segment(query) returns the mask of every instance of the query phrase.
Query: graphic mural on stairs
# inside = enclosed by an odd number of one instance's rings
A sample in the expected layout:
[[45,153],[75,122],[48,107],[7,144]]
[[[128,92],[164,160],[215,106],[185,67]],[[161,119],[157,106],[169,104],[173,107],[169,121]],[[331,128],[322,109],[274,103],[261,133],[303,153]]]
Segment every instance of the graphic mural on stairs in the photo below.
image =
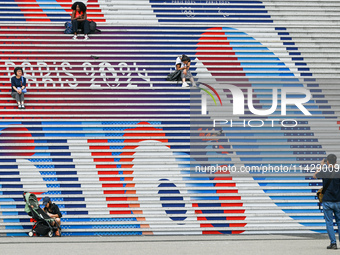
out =
[[[308,86],[313,96],[307,107],[312,113],[327,118],[335,118],[331,107],[318,106],[318,99],[325,101],[301,54],[284,26],[268,28],[269,34],[280,42],[279,48],[287,53],[277,53],[258,38],[256,33],[240,27],[226,25],[233,19],[241,23],[274,23],[261,1],[251,1],[251,10],[238,11],[239,5],[228,5],[237,1],[224,1],[225,5],[217,4],[213,1],[189,1],[192,5],[177,1],[150,1],[151,10],[156,18],[153,22],[163,24],[189,24],[224,18],[226,26],[202,26],[198,32],[196,28],[188,28],[187,34],[193,42],[178,42],[178,37],[172,37],[177,28],[180,34],[182,28],[170,27],[150,27],[149,32],[145,32],[145,27],[126,27],[125,31],[105,32],[100,37],[107,45],[92,45],[86,42],[80,42],[76,45],[67,41],[67,35],[60,37],[59,47],[55,47],[54,37],[44,31],[22,33],[18,38],[36,40],[34,47],[23,40],[12,41],[13,37],[3,26],[0,35],[3,40],[1,61],[2,92],[9,92],[8,82],[15,65],[23,66],[29,82],[29,93],[35,94],[35,100],[27,94],[27,107],[24,118],[21,112],[17,112],[9,94],[1,94],[1,101],[9,104],[0,108],[3,123],[8,125],[1,130],[0,140],[1,156],[11,158],[2,160],[2,174],[10,176],[2,179],[0,194],[8,196],[22,193],[17,189],[26,189],[42,197],[48,193],[62,209],[66,220],[63,225],[68,235],[165,234],[164,226],[171,228],[174,233],[183,234],[187,228],[190,234],[241,234],[245,230],[225,230],[229,228],[257,227],[250,222],[257,217],[248,215],[254,212],[251,208],[253,204],[249,199],[249,193],[256,193],[268,207],[266,211],[276,214],[289,227],[306,226],[305,232],[314,231],[325,232],[314,227],[320,227],[319,223],[303,223],[311,217],[302,215],[309,212],[319,212],[315,198],[304,193],[313,193],[318,189],[317,184],[305,176],[295,177],[249,177],[246,184],[229,173],[222,177],[202,176],[191,177],[187,166],[209,166],[214,160],[223,158],[223,165],[232,166],[236,159],[244,165],[257,158],[259,165],[272,159],[266,152],[268,145],[258,145],[259,140],[251,138],[253,129],[248,128],[247,138],[242,139],[234,138],[232,131],[241,130],[237,128],[220,129],[222,138],[217,140],[206,136],[209,130],[197,128],[197,135],[205,144],[194,148],[204,152],[187,152],[196,144],[190,144],[190,140],[198,137],[169,139],[166,126],[172,121],[129,121],[117,123],[114,119],[136,111],[150,115],[167,114],[170,109],[176,114],[189,115],[193,111],[190,106],[160,105],[164,100],[143,100],[147,106],[133,105],[133,100],[111,93],[116,89],[128,94],[134,94],[135,99],[143,98],[136,93],[140,87],[151,89],[143,91],[152,95],[164,88],[164,79],[170,68],[157,66],[157,60],[174,64],[176,56],[186,52],[192,59],[193,72],[199,81],[204,80],[214,83],[234,83],[233,72],[242,77],[236,80],[242,88],[254,87],[257,103],[268,103],[268,97],[261,95],[265,90],[258,89],[260,76],[265,76],[264,81],[271,81],[270,86],[281,86],[284,81],[294,86]],[[303,128],[289,128],[275,127],[265,134],[277,137],[266,140],[272,150],[292,148],[280,160],[284,162],[294,161],[296,166],[305,166],[304,161],[323,159],[326,153],[312,131],[308,121],[299,121]],[[8,2],[8,6],[23,7],[17,20],[40,21],[31,18],[27,8],[40,6],[43,16],[52,22],[68,20],[70,5],[60,5],[66,12],[62,15],[46,14],[48,5],[28,6],[24,3]],[[61,118],[84,127],[64,131],[74,131],[75,136],[69,139],[69,132],[51,134],[50,123],[38,122],[32,118],[58,119],[65,111],[69,111],[71,116]],[[75,131],[91,131],[85,127],[92,119],[107,118],[107,114],[114,117],[112,122],[91,122],[103,126],[98,128],[103,134],[96,136]],[[103,195],[99,207],[104,205],[106,217],[93,217],[100,209],[87,206],[91,194]],[[71,232],[76,226],[66,223],[76,219],[66,217],[71,214],[82,215],[82,221],[89,223],[83,226],[84,232]],[[11,209],[2,215],[24,215],[21,205],[1,205],[1,208]],[[39,186],[22,182],[20,178],[27,171],[41,181]],[[77,94],[84,106],[72,105],[72,95],[69,88],[80,89],[84,94]],[[159,159],[160,165],[145,165],[148,150],[157,150],[153,155]],[[129,105],[122,114],[120,105],[94,106],[96,101],[108,104],[118,99]],[[97,177],[91,177],[95,184],[87,185],[88,179],[76,175],[85,173],[83,166],[91,169]],[[86,148],[87,159],[83,161],[77,155],[79,148],[73,144],[74,138]],[[83,113],[94,116],[83,122],[72,121],[72,116]],[[106,134],[108,124],[131,125]],[[219,91],[222,102],[231,103],[229,91]],[[64,93],[64,101],[54,99],[54,91],[47,88],[60,88],[57,92]],[[179,147],[166,144],[180,141],[188,145],[182,151],[178,151]],[[288,197],[296,202],[287,204],[283,202],[291,192],[300,194]],[[170,176],[164,171],[163,158],[167,158]],[[297,181],[296,185],[302,187],[291,189],[286,180]],[[126,232],[114,231],[115,228],[131,228],[136,231]],[[171,94],[183,91],[175,82]],[[94,89],[100,89],[104,95],[88,95]],[[100,226],[94,222],[123,222],[118,225],[104,223]],[[37,95],[41,86],[50,94]],[[83,54],[68,54],[65,49],[76,50]],[[185,117],[183,122],[172,122],[179,126],[191,121]],[[0,198],[0,201],[19,201],[23,199]],[[11,219],[7,222],[27,222],[26,219]],[[42,95],[48,104],[29,106],[41,102]],[[47,142],[48,146],[34,146],[36,142]],[[153,139],[151,131],[158,131],[158,138]],[[10,145],[20,140],[25,146]],[[98,16],[99,21],[107,20],[104,14]],[[306,148],[302,156],[299,143]],[[175,39],[171,43],[159,40],[164,39]],[[7,139],[14,134],[20,139]],[[158,44],[152,45],[150,35]],[[20,153],[5,151],[20,149]],[[263,148],[264,152],[250,150]],[[288,108],[292,115],[296,109]],[[34,150],[47,150],[35,154]],[[100,231],[108,228],[113,230],[108,232]],[[110,111],[100,111],[109,106]],[[99,231],[85,232],[95,228]],[[246,189],[249,184],[254,190]],[[108,30],[118,28],[107,26]],[[119,56],[123,50],[126,56]],[[167,9],[171,3],[173,10]],[[36,54],[44,55],[37,59]],[[298,202],[307,199],[311,202]]]

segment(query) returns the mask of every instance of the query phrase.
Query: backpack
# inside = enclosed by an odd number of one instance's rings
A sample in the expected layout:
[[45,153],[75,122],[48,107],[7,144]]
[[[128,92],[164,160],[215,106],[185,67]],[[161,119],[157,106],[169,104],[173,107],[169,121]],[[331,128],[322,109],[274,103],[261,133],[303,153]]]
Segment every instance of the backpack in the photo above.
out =
[[73,33],[72,28],[72,24],[69,20],[68,22],[65,22],[64,26],[65,24],[65,29],[64,34],[72,34]]
[[[25,87],[25,89],[22,90],[23,93],[27,93],[28,91],[27,92],[27,87],[26,87],[27,85]],[[21,78],[21,86],[23,84],[24,80],[23,75]]]
[[332,180],[333,179],[329,180],[328,181],[325,185],[324,187],[319,189],[316,194],[319,201],[319,209],[321,209],[321,202],[322,204],[324,194],[329,186]]
[[168,81],[181,81],[181,70],[177,70],[174,72],[169,74],[166,79]]
[[95,23],[93,20],[89,21],[90,33],[91,34],[97,33],[101,33],[101,30],[97,29],[97,26],[96,21]]

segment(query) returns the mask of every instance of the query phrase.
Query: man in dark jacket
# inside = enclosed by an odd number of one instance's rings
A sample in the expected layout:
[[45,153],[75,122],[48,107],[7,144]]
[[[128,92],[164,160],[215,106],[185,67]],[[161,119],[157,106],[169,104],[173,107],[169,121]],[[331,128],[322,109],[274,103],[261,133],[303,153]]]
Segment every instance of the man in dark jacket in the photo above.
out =
[[[339,239],[340,241],[340,176],[339,165],[337,165],[337,158],[334,154],[330,154],[321,163],[321,168],[316,171],[313,177],[316,178],[322,178],[323,184],[323,188],[325,191],[323,196],[322,203],[327,232],[331,242],[327,249],[337,249],[337,245],[336,240],[335,233],[333,225],[333,213],[338,227]],[[327,164],[327,167],[322,167]]]
[[[43,210],[46,212],[49,217],[53,218],[57,222],[60,227],[61,225],[61,221],[60,219],[62,216],[61,212],[60,212],[59,208],[56,204],[52,203],[49,197],[45,197],[43,200],[43,205],[45,206]],[[55,236],[60,236],[59,230],[57,230],[55,234],[57,235]]]

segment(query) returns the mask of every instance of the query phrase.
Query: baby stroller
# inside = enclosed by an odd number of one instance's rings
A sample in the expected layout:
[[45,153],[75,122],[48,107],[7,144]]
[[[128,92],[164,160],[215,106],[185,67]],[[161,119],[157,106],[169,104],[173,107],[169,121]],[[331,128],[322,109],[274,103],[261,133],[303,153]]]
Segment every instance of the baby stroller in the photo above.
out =
[[29,233],[29,236],[33,237],[35,233],[38,236],[44,236],[49,235],[47,236],[52,237],[54,233],[58,230],[61,235],[61,229],[57,222],[52,218],[51,218],[40,208],[39,203],[37,197],[33,194],[28,192],[24,192],[23,194],[24,200],[26,203],[24,211],[36,221],[34,225],[33,224],[32,229]]

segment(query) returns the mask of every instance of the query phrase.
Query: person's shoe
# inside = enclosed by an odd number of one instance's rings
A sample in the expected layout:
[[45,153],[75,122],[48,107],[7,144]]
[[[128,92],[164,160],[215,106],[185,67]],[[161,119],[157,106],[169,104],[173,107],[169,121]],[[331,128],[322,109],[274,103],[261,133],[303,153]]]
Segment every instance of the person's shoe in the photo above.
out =
[[327,249],[337,249],[337,244],[335,243],[331,243],[328,247],[327,245]]
[[182,85],[182,87],[189,87],[189,85],[185,82],[183,82]]
[[55,233],[55,236],[60,237],[60,233],[58,229]]
[[75,40],[77,40],[77,35],[74,35],[72,39]]
[[23,103],[21,106],[21,109],[25,109],[25,107]]
[[88,35],[85,35],[84,40],[88,40],[89,39]]
[[18,109],[22,109],[22,108],[21,104],[18,104]]

